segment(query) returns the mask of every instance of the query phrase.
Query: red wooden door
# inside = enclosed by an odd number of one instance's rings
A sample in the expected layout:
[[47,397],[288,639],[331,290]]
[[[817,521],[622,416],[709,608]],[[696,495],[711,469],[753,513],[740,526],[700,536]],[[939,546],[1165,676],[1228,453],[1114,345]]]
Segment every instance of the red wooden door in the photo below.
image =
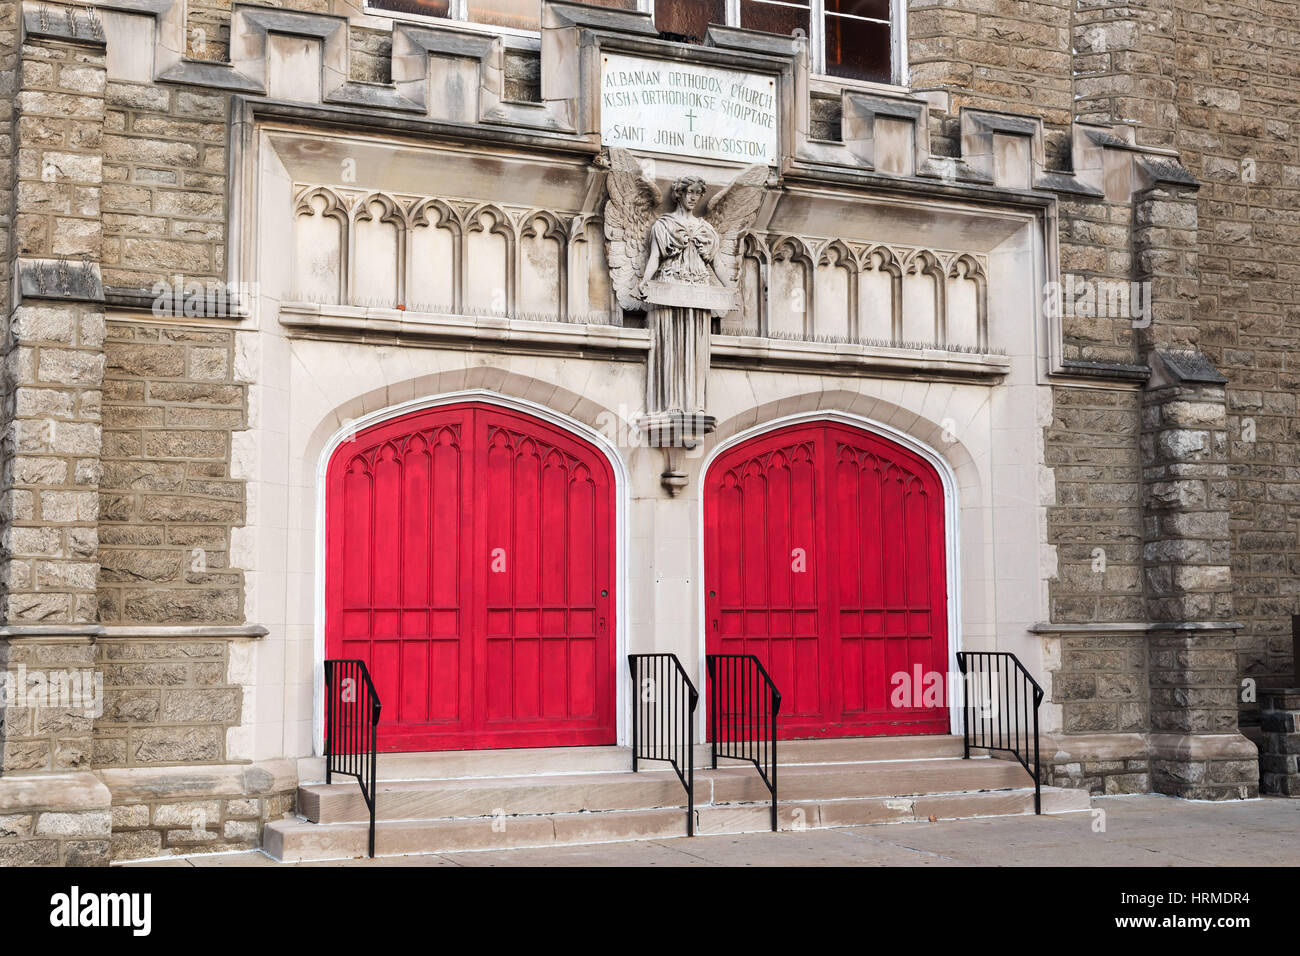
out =
[[614,480],[603,454],[572,434],[533,417],[485,403],[465,403],[428,409],[365,429],[333,455],[327,473],[326,653],[328,657],[360,658],[368,664],[383,705],[378,744],[384,752],[615,743],[614,658]]
[[943,488],[936,471],[918,455],[873,433],[839,424],[820,422],[773,430],[727,451],[712,464],[705,479],[705,566],[707,650],[711,653],[754,653],[765,665],[784,696],[777,732],[785,738],[947,732],[947,612]]

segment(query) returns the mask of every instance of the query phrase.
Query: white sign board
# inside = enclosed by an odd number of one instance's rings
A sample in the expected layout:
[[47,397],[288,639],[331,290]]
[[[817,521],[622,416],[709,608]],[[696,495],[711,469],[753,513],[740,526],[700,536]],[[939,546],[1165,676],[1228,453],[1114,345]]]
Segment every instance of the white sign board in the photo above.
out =
[[603,145],[755,164],[778,164],[777,114],[775,77],[769,75],[744,73],[720,68],[607,53],[602,55],[601,132]]

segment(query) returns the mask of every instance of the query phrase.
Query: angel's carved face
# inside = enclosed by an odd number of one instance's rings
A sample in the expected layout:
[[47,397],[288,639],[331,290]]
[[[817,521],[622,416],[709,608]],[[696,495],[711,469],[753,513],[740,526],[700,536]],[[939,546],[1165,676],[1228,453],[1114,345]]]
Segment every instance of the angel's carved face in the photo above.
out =
[[695,177],[686,177],[673,184],[673,196],[679,207],[690,213],[699,203],[705,191],[705,185],[703,181]]

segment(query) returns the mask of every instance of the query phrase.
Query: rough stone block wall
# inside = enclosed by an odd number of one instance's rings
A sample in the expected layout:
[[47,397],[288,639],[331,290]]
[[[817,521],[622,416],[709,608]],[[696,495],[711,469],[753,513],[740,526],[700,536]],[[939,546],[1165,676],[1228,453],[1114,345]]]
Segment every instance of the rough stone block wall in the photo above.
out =
[[1073,19],[1073,44],[1076,51],[1074,89],[1076,119],[1087,122],[1140,124],[1140,142],[1153,146],[1173,146],[1178,113],[1174,100],[1177,71],[1186,64],[1180,61],[1175,38],[1174,0],[1078,0]]
[[87,603],[97,574],[95,528],[97,495],[104,318],[98,303],[84,301],[83,278],[100,249],[99,211],[101,172],[97,131],[104,111],[105,69],[103,51],[61,43],[23,45],[19,74],[23,87],[16,99],[15,253],[25,258],[32,284],[49,298],[25,303],[10,313],[3,341],[3,432],[0,436],[0,504],[5,562],[0,613],[8,624],[94,622],[93,602]]
[[247,426],[247,385],[234,382],[234,332],[224,329],[114,321],[109,326],[104,414],[105,434],[99,534],[102,545],[99,602],[102,623],[241,623],[243,619],[243,574],[228,563],[231,529],[244,524],[245,482],[230,478],[231,432]]
[[110,850],[111,812],[106,805],[108,794],[103,786],[86,784],[63,776],[32,778],[10,786],[0,798],[0,867],[33,866],[98,866],[107,864]]
[[10,680],[14,699],[8,699],[0,710],[0,773],[64,772],[91,769],[92,733],[97,692],[95,647],[89,638],[65,638],[56,642],[13,640],[0,643],[0,675]]
[[228,641],[121,639],[100,639],[97,643],[104,688],[103,713],[94,724],[94,768],[159,766],[192,763],[210,764],[226,762],[227,729],[239,725],[243,704],[243,688],[229,681]]
[[106,771],[101,774],[112,793],[111,819],[112,829],[111,859],[119,861],[208,852],[260,849],[264,824],[295,812],[296,789],[291,762],[275,761],[239,768],[209,768],[181,778],[126,771]]
[[1135,267],[1132,242],[1133,206],[1128,202],[1111,202],[1085,197],[1062,197],[1058,212],[1060,218],[1059,243],[1062,278],[1062,324],[1063,358],[1088,362],[1131,364],[1137,362],[1138,331],[1149,320],[1140,310],[1147,300],[1139,287],[1137,297],[1131,284]]
[[1061,387],[1054,390],[1053,422],[1045,431],[1046,464],[1054,470],[1056,503],[1047,509],[1049,542],[1057,546],[1057,576],[1049,585],[1052,619],[1059,622],[1130,622],[1143,620],[1142,541],[1140,502],[1140,463],[1136,444],[1141,425],[1138,393],[1132,391]]
[[103,224],[103,273],[105,286],[118,290],[152,290],[157,281],[173,282],[178,273],[183,281],[224,282],[228,117],[228,96],[223,93],[165,85],[109,83],[105,93]]
[[12,133],[18,60],[19,26],[18,21],[19,3],[6,3],[0,6],[0,297],[0,301],[7,303],[12,301],[11,283],[13,250],[11,243],[14,171],[14,139]]
[[[1286,683],[1293,665],[1289,615],[1300,611],[1300,480],[1295,464],[1300,454],[1300,429],[1295,412],[1300,373],[1292,359],[1300,345],[1300,153],[1300,108],[1295,97],[1300,71],[1300,6],[1290,0],[1247,0],[1233,4],[1175,0],[1179,71],[1175,100],[1178,111],[1177,145],[1183,161],[1203,183],[1198,195],[1199,298],[1196,319],[1200,347],[1227,379],[1232,565],[1235,619],[1245,624],[1237,639],[1238,672],[1262,685]],[[1258,705],[1246,699],[1240,705],[1253,719]]]
[[213,798],[172,800],[152,803],[115,801],[111,811],[112,825],[111,860],[121,861],[206,852],[226,852],[261,849],[263,825],[294,812],[295,793],[284,792],[261,796],[237,792]]
[[1145,756],[1119,759],[1092,759],[1072,761],[1055,764],[1046,770],[1044,781],[1047,785],[1075,789],[1084,789],[1095,795],[1110,795],[1132,793],[1147,793],[1151,791],[1151,760]]
[[932,116],[935,151],[947,155],[958,155],[957,116],[962,106],[1038,115],[1044,119],[1049,165],[1060,165],[1068,160],[1068,128],[1072,119],[1071,56],[1071,14],[1074,0],[908,0],[908,44],[911,85],[914,90],[941,90],[950,94],[949,110]]
[[1292,688],[1261,695],[1261,730],[1264,740],[1261,756],[1261,792],[1300,798],[1300,691]]
[[1123,635],[1067,635],[1062,640],[1061,668],[1053,674],[1053,698],[1062,704],[1064,732],[1068,734],[1115,733],[1142,733],[1148,725],[1147,683],[1145,675],[1147,664],[1147,635],[1139,633]]

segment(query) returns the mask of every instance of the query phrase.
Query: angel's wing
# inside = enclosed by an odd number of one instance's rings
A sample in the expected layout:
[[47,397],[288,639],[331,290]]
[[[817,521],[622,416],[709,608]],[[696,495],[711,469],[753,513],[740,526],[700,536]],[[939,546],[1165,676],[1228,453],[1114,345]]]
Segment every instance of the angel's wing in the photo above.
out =
[[614,287],[620,307],[631,312],[645,309],[639,293],[643,270],[647,260],[649,233],[662,198],[661,191],[656,184],[645,176],[636,158],[624,148],[615,147],[610,149],[610,169],[607,179],[608,200],[605,205],[604,230],[607,241],[607,258]]
[[712,198],[703,216],[719,234],[720,242],[713,264],[716,275],[729,286],[735,288],[739,280],[742,256],[741,241],[744,234],[753,226],[763,199],[763,190],[768,174],[768,167],[761,165],[754,165],[747,168],[726,187]]

